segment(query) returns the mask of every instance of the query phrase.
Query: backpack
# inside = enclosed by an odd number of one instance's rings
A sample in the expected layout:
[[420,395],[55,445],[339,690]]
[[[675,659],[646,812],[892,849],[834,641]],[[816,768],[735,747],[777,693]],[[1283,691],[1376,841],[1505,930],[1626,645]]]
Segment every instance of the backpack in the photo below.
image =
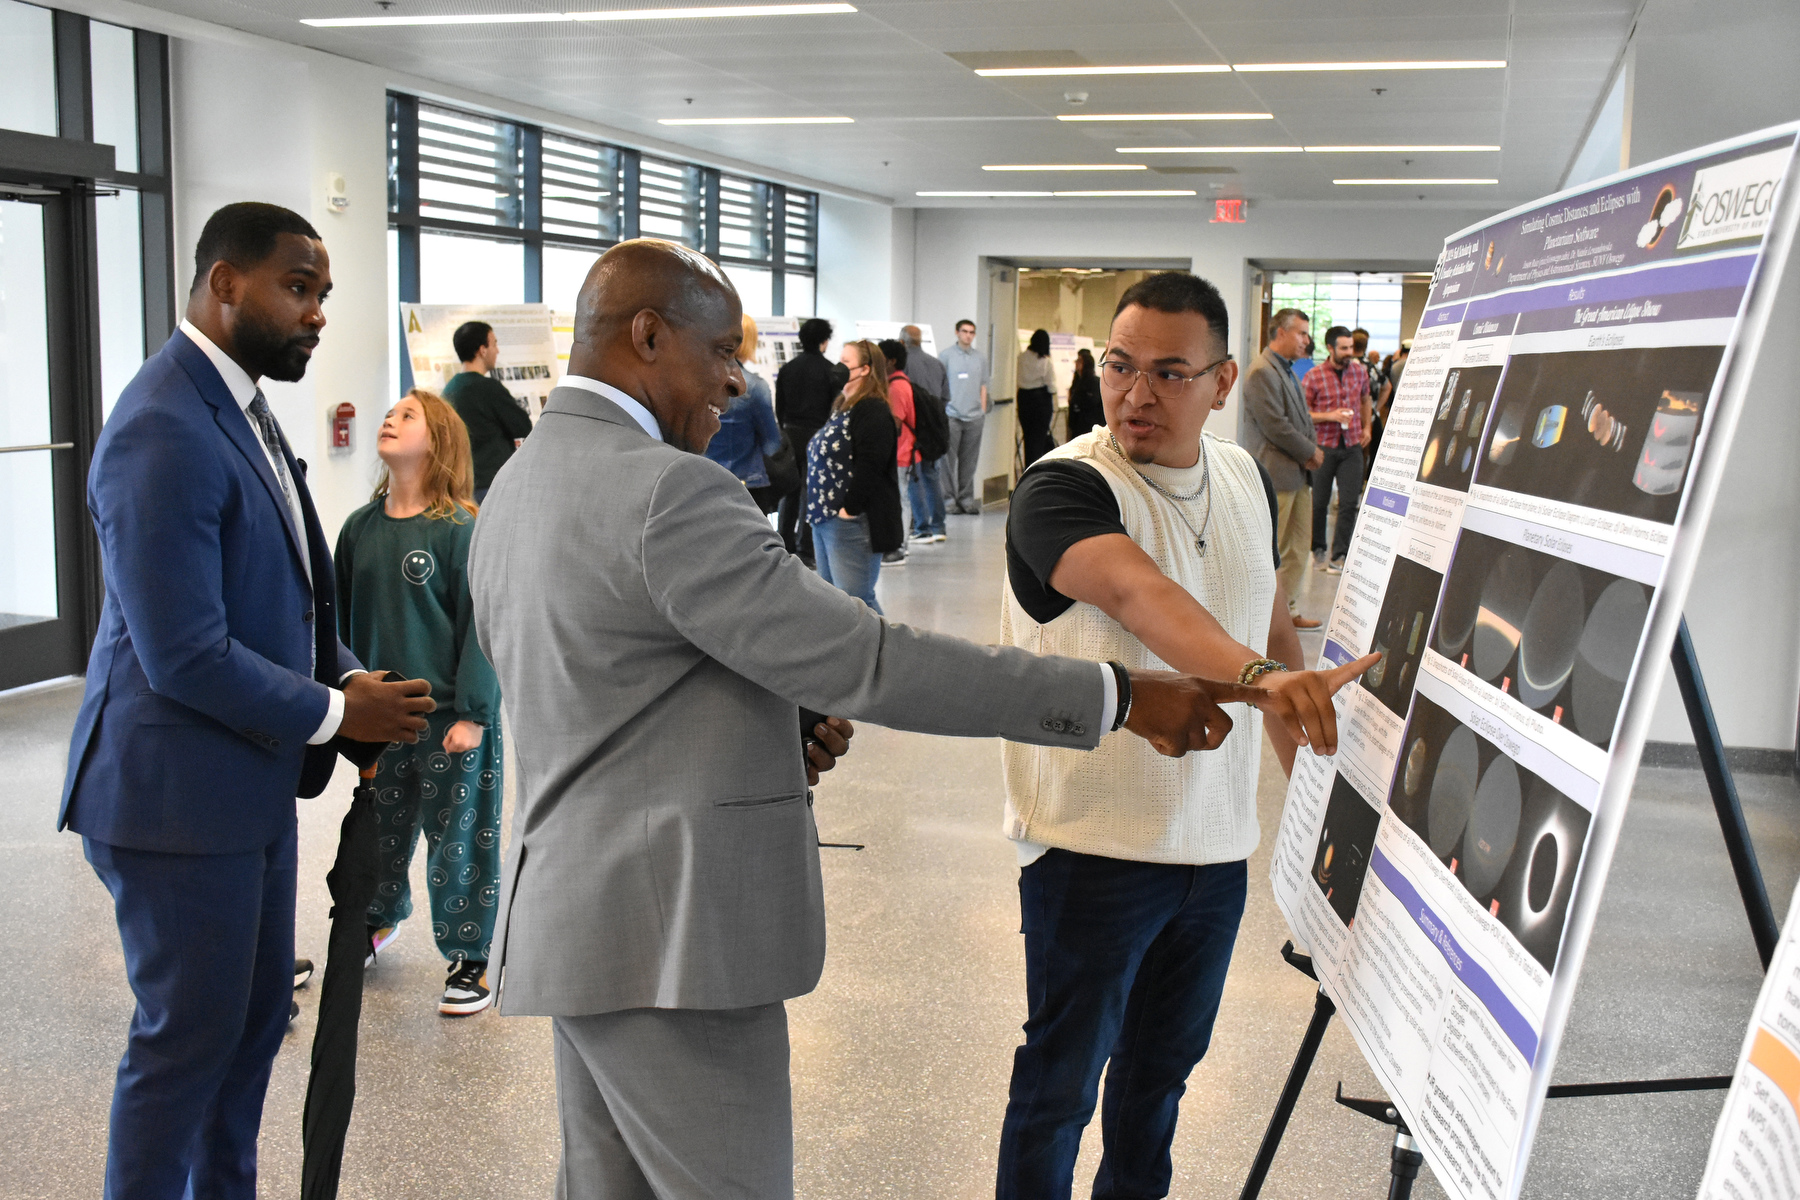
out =
[[913,429],[916,450],[922,462],[931,462],[943,457],[949,449],[949,432],[945,398],[936,396],[916,380],[911,380],[914,400],[915,425]]

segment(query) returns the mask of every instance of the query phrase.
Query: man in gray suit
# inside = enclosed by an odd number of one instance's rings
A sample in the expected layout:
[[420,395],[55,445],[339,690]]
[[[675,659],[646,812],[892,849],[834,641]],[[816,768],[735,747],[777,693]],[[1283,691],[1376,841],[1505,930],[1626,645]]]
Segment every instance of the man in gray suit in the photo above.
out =
[[1310,321],[1301,310],[1286,307],[1272,317],[1269,343],[1243,377],[1238,442],[1261,462],[1269,474],[1277,495],[1277,547],[1281,560],[1277,573],[1297,630],[1319,629],[1321,621],[1300,614],[1297,602],[1311,548],[1312,517],[1307,472],[1322,465],[1325,458],[1315,440],[1311,414],[1290,364],[1304,353]]
[[[735,478],[701,454],[743,381],[737,361],[741,307],[719,268],[684,246],[643,238],[614,247],[592,269],[580,294],[568,374],[550,396],[536,432],[498,474],[476,527],[469,567],[479,637],[501,680],[516,741],[520,794],[505,871],[494,956],[501,1013],[551,1016],[563,1145],[559,1198],[784,1200],[792,1195],[792,1135],[785,1000],[812,990],[822,971],[826,928],[809,782],[847,748],[848,721],[814,725],[810,765],[802,756],[797,705],[910,730],[1088,749],[1121,724],[1169,755],[1217,746],[1231,725],[1218,702],[1266,702],[1269,691],[969,643],[891,624],[793,558]],[[1316,746],[1336,748],[1330,702],[1300,716]]]

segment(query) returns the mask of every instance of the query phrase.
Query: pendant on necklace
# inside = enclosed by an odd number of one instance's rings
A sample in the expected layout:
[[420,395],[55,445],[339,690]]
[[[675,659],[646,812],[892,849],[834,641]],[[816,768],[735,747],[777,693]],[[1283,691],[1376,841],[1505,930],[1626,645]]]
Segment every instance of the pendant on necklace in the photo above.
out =
[[1197,552],[1200,557],[1204,557],[1206,553],[1207,545],[1205,537],[1196,537],[1196,546]]

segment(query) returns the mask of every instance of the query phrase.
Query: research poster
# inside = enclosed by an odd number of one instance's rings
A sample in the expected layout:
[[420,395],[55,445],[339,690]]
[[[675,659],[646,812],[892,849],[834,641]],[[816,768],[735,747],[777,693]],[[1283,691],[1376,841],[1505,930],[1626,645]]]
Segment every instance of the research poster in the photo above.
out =
[[1666,658],[1765,316],[1770,244],[1786,249],[1794,205],[1781,191],[1792,167],[1796,127],[1789,126],[1670,159],[1516,210],[1447,239],[1372,474],[1324,640],[1323,666],[1380,651],[1380,662],[1337,697],[1341,745],[1336,757],[1297,756],[1270,874],[1278,903],[1352,1034],[1450,1196],[1480,1200],[1516,1197]]
[[1698,1200],[1800,1200],[1800,921],[1800,892],[1798,888],[1752,1015],[1726,1102],[1719,1118]]
[[758,328],[758,344],[753,361],[756,370],[772,387],[777,373],[781,367],[801,353],[798,333],[801,317],[767,317],[753,316]]
[[[1057,406],[1066,408],[1079,351],[1085,349],[1092,353],[1095,349],[1095,342],[1090,336],[1051,332],[1049,336],[1051,345],[1050,357],[1056,386],[1053,390]],[[1024,348],[1029,342],[1032,331],[1021,329],[1017,331],[1020,346]]]
[[501,381],[535,420],[566,366],[566,346],[559,361],[552,311],[544,304],[491,305],[430,305],[401,304],[401,321],[413,385],[440,391],[446,382],[461,369],[451,340],[455,330],[466,321],[479,320],[493,326],[500,351],[492,376]]

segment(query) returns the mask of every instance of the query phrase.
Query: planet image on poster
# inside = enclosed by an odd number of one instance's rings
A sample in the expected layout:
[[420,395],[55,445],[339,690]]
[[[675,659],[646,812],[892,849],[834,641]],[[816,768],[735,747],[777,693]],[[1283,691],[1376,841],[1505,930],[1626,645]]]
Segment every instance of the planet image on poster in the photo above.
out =
[[1472,464],[1474,447],[1472,445],[1464,447],[1458,469],[1461,472],[1468,472]]
[[1424,783],[1425,769],[1429,755],[1429,748],[1424,736],[1414,737],[1406,755],[1402,781],[1403,792],[1409,797],[1415,797]]
[[1567,561],[1555,564],[1539,585],[1525,617],[1520,640],[1519,699],[1529,707],[1538,708],[1550,701],[1562,690],[1572,670],[1583,627],[1584,592],[1580,571]]
[[1692,392],[1675,392],[1664,390],[1644,441],[1633,477],[1633,486],[1648,495],[1667,495],[1680,491],[1691,456],[1700,421],[1700,408],[1705,396]]
[[1466,649],[1475,629],[1481,606],[1481,577],[1465,566],[1460,569],[1453,565],[1438,621],[1436,640],[1438,652],[1456,662]]
[[1503,756],[1494,759],[1484,774],[1476,791],[1464,841],[1464,856],[1461,866],[1465,886],[1471,894],[1480,897],[1492,892],[1512,856],[1519,828],[1522,803],[1521,785],[1518,767],[1509,759]]
[[1547,449],[1560,441],[1566,421],[1567,409],[1564,405],[1551,405],[1542,410],[1539,414],[1533,430],[1532,443],[1536,448]]
[[1590,612],[1578,644],[1573,673],[1572,705],[1575,730],[1590,742],[1602,746],[1609,745],[1624,690],[1648,612],[1648,598],[1645,587],[1633,580],[1617,579],[1600,594]]
[[1500,921],[1517,937],[1522,947],[1548,970],[1554,969],[1590,818],[1587,812],[1539,777],[1527,774],[1522,811],[1513,857],[1495,893]]
[[1468,824],[1475,794],[1479,767],[1477,738],[1468,728],[1459,726],[1447,739],[1432,781],[1427,817],[1427,841],[1434,854],[1445,861],[1455,854]]
[[1418,478],[1423,480],[1428,478],[1435,467],[1440,451],[1440,442],[1439,438],[1434,438],[1429,444],[1422,458]]
[[1503,410],[1496,419],[1487,454],[1487,461],[1497,466],[1504,466],[1512,462],[1521,439],[1518,416],[1516,412]]
[[1500,680],[1518,648],[1522,624],[1531,602],[1531,553],[1519,547],[1509,547],[1493,564],[1483,588],[1474,630],[1472,663],[1475,674],[1490,682]]

